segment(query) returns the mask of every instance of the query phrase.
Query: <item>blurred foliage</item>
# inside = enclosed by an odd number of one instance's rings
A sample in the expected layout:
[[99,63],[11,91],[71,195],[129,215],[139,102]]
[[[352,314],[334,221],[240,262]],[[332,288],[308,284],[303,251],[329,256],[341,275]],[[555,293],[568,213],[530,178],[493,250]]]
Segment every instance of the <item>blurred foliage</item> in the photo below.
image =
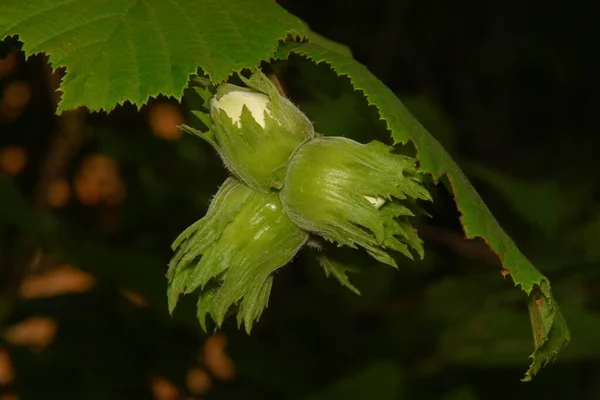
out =
[[[0,368],[0,400],[16,392],[19,399],[178,399],[297,399],[354,398],[447,400],[553,398],[600,399],[600,234],[599,179],[595,172],[597,151],[595,77],[599,62],[589,55],[599,31],[594,19],[597,2],[579,8],[565,3],[470,1],[458,4],[435,1],[284,1],[280,3],[310,24],[315,31],[350,46],[354,56],[399,94],[414,115],[436,136],[464,169],[498,220],[540,270],[549,277],[574,337],[558,358],[529,384],[519,382],[532,341],[524,295],[503,278],[497,260],[480,241],[464,241],[452,197],[441,189],[420,229],[427,246],[425,260],[414,263],[400,261],[398,271],[376,264],[361,252],[339,250],[339,257],[358,267],[348,274],[360,297],[325,275],[315,259],[316,249],[307,249],[277,274],[269,306],[250,336],[237,330],[234,319],[226,320],[222,335],[203,334],[197,326],[194,304],[184,300],[172,319],[167,315],[165,275],[172,238],[204,213],[226,172],[209,146],[172,128],[181,120],[189,120],[188,106],[161,97],[139,111],[127,104],[108,114],[88,114],[81,110],[54,116],[60,72],[51,74],[44,56],[25,58],[9,47],[0,64],[0,334]],[[344,78],[336,79],[327,65],[313,65],[298,59],[271,65],[289,96],[308,114],[318,130],[358,138],[389,138],[377,114]],[[84,278],[73,270],[87,271],[94,279]]]

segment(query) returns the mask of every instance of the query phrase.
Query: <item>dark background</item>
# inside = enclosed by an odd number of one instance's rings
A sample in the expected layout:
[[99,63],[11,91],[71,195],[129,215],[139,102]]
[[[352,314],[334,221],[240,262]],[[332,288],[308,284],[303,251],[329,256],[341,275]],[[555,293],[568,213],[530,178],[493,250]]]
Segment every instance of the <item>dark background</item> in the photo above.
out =
[[[433,218],[418,221],[426,246],[426,260],[414,263],[399,259],[400,270],[376,264],[361,252],[345,253],[359,269],[349,277],[363,294],[358,297],[324,274],[309,251],[302,251],[293,263],[277,272],[269,306],[250,336],[238,330],[232,317],[216,337],[202,333],[194,316],[194,298],[182,302],[172,319],[166,312],[166,265],[171,255],[169,245],[179,232],[201,216],[226,173],[210,146],[173,128],[187,118],[190,104],[160,98],[139,110],[125,104],[109,115],[72,111],[59,118],[53,115],[61,72],[52,73],[41,55],[26,60],[17,51],[0,63],[0,399],[399,399],[600,399],[600,220],[598,164],[597,83],[600,2],[382,0],[332,1],[280,1],[281,5],[308,22],[313,30],[351,47],[352,53],[397,94],[465,170],[505,230],[550,281],[572,332],[572,342],[530,383],[521,383],[533,346],[524,293],[503,278],[497,260],[480,241],[464,241],[452,198],[442,187],[434,193]],[[327,67],[296,58],[271,65],[294,102],[311,117],[319,133],[390,140],[374,109]]]

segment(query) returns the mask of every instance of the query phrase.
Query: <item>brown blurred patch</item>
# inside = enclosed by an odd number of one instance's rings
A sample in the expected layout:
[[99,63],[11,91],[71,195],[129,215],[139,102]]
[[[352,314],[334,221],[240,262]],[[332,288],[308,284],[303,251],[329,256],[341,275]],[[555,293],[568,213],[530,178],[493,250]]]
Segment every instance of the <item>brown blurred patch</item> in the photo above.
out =
[[13,72],[14,72],[17,66],[18,57],[19,53],[18,51],[14,51],[9,53],[5,59],[0,58],[0,79],[8,76]]
[[140,294],[135,291],[128,289],[121,288],[120,290],[123,296],[129,301],[136,306],[141,307],[139,308],[144,308],[149,306],[149,301]]
[[12,393],[8,393],[0,395],[0,400],[19,400],[19,398],[16,394]]
[[57,324],[54,319],[47,317],[30,317],[13,326],[8,327],[4,332],[4,337],[6,341],[14,345],[23,346],[36,350],[40,350],[42,349],[52,342],[56,334]]
[[196,367],[189,370],[186,375],[186,383],[188,388],[191,393],[196,394],[204,394],[208,392],[212,384],[212,380],[208,373],[204,370],[198,367]]
[[201,351],[201,360],[208,370],[217,378],[225,381],[233,379],[235,375],[235,365],[233,361],[226,352],[225,349],[227,342],[227,337],[222,333],[217,333],[207,338]]
[[26,299],[33,298],[48,297],[71,293],[80,293],[88,291],[95,285],[96,281],[92,275],[70,265],[65,264],[46,272],[27,276],[22,283],[19,290],[21,297]]
[[100,210],[100,227],[103,232],[107,234],[112,234],[118,231],[122,224],[124,216],[124,212],[121,208],[117,208],[118,203],[109,203],[106,201],[103,203],[109,207],[102,207]]
[[0,149],[0,170],[11,176],[15,176],[22,172],[25,167],[27,163],[27,154],[23,148],[19,146],[14,145],[10,145]]
[[118,164],[114,159],[102,154],[94,154],[87,157],[82,164],[74,182],[75,191],[80,202],[87,205],[96,205],[103,203],[110,205],[119,205],[126,199],[126,191],[125,184],[121,178]]
[[15,109],[21,109],[25,107],[28,103],[31,98],[31,90],[30,86],[26,81],[15,80],[10,82],[6,85],[4,89],[2,101],[7,107]]
[[148,123],[151,129],[156,136],[168,141],[174,141],[180,139],[184,133],[176,126],[183,124],[184,120],[182,111],[180,107],[169,102],[157,102],[149,105],[148,116]]
[[165,378],[160,376],[157,376],[152,379],[151,385],[151,389],[155,399],[158,400],[175,400],[179,398],[179,389],[172,383]]
[[3,91],[0,101],[0,122],[12,122],[18,118],[31,99],[31,87],[27,82],[15,80],[7,83]]
[[69,202],[71,194],[71,189],[69,184],[66,179],[60,179],[52,182],[48,185],[46,196],[46,201],[48,205],[52,208],[60,208],[65,206]]
[[11,383],[14,379],[15,375],[14,369],[8,353],[4,348],[0,348],[0,386],[7,385]]

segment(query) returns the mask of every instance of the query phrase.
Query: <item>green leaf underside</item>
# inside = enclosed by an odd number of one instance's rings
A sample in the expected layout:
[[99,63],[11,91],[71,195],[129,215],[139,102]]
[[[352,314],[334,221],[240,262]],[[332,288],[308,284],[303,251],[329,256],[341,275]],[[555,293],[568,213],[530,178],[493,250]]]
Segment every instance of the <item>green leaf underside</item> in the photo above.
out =
[[272,281],[270,275],[278,268],[288,263],[303,245],[308,235],[297,227],[284,212],[277,195],[258,192],[247,187],[234,178],[229,178],[220,189],[210,206],[206,216],[190,226],[173,242],[173,248],[176,252],[171,262],[167,276],[169,280],[168,290],[169,310],[173,311],[180,295],[190,293],[199,288],[198,316],[202,326],[206,329],[205,317],[208,313],[220,327],[226,315],[232,305],[238,305],[238,322],[245,324],[246,330],[250,332],[253,322],[259,318],[267,303]]
[[273,2],[260,0],[47,0],[3,0],[0,4],[0,40],[18,34],[27,57],[39,53],[46,53],[54,69],[65,67],[67,72],[61,85],[63,94],[59,107],[59,111],[85,106],[92,111],[110,110],[128,100],[138,106],[147,102],[149,98],[160,94],[180,98],[191,74],[196,73],[199,66],[214,82],[224,81],[233,71],[256,67],[263,59],[269,59],[277,49],[278,42],[291,35],[306,36],[307,29],[304,23]]
[[313,43],[285,43],[280,48],[275,58],[286,59],[292,52],[306,57],[316,63],[326,62],[339,75],[347,76],[355,89],[363,92],[369,104],[378,108],[381,117],[386,123],[395,142],[405,144],[411,140],[417,151],[421,170],[431,174],[436,181],[442,180],[452,190],[458,208],[461,214],[461,222],[467,238],[481,237],[500,258],[504,267],[510,274],[515,284],[523,289],[538,306],[537,313],[544,317],[535,317],[530,308],[532,326],[534,333],[534,351],[531,357],[533,361],[523,380],[529,380],[546,363],[553,360],[558,352],[570,339],[569,332],[563,317],[552,295],[548,279],[540,273],[520,251],[512,240],[499,225],[489,210],[459,167],[439,143],[408,111],[394,93],[390,90],[361,64],[353,59]]

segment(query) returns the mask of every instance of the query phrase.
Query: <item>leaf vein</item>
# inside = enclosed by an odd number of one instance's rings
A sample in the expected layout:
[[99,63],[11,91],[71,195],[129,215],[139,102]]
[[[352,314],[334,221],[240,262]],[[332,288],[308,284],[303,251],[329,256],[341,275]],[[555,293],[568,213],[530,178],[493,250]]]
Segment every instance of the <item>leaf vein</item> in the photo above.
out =
[[[3,35],[7,35],[11,31],[27,20],[41,15],[49,11],[55,10],[63,6],[68,6],[80,0],[67,0],[66,2],[59,4],[54,4],[47,8],[38,10],[32,14],[25,16],[21,20],[16,22],[4,31]],[[19,32],[14,32],[17,34]]]
[[[109,33],[104,41],[98,41],[104,44],[103,45],[99,54],[95,59],[97,61],[103,58],[105,54],[104,50],[106,45],[110,39],[121,26],[124,22],[127,15],[137,4],[139,0],[134,0],[130,6],[124,11],[119,22],[115,26],[113,30]],[[88,73],[84,75],[83,80],[81,86],[85,88],[90,77],[92,73]],[[83,91],[79,91],[74,97],[74,101],[79,101]],[[67,71],[68,74],[68,68]]]
[[[78,29],[87,25],[109,19],[120,16],[117,14],[111,15],[87,21],[81,24],[75,26],[63,31],[61,31],[51,36],[35,46],[30,50],[33,53],[38,53],[44,50],[37,50],[42,47],[46,44],[59,37],[70,32]],[[102,39],[96,42],[99,42],[107,39]]]
[[169,50],[169,46],[167,45],[167,41],[163,31],[161,30],[159,22],[155,12],[147,0],[139,0],[148,7],[149,12],[152,16],[153,20],[155,23],[155,29],[158,35],[162,42],[161,50],[167,58],[167,67],[170,73],[169,74],[171,84],[171,88],[175,88],[174,74],[173,71],[172,56]]

